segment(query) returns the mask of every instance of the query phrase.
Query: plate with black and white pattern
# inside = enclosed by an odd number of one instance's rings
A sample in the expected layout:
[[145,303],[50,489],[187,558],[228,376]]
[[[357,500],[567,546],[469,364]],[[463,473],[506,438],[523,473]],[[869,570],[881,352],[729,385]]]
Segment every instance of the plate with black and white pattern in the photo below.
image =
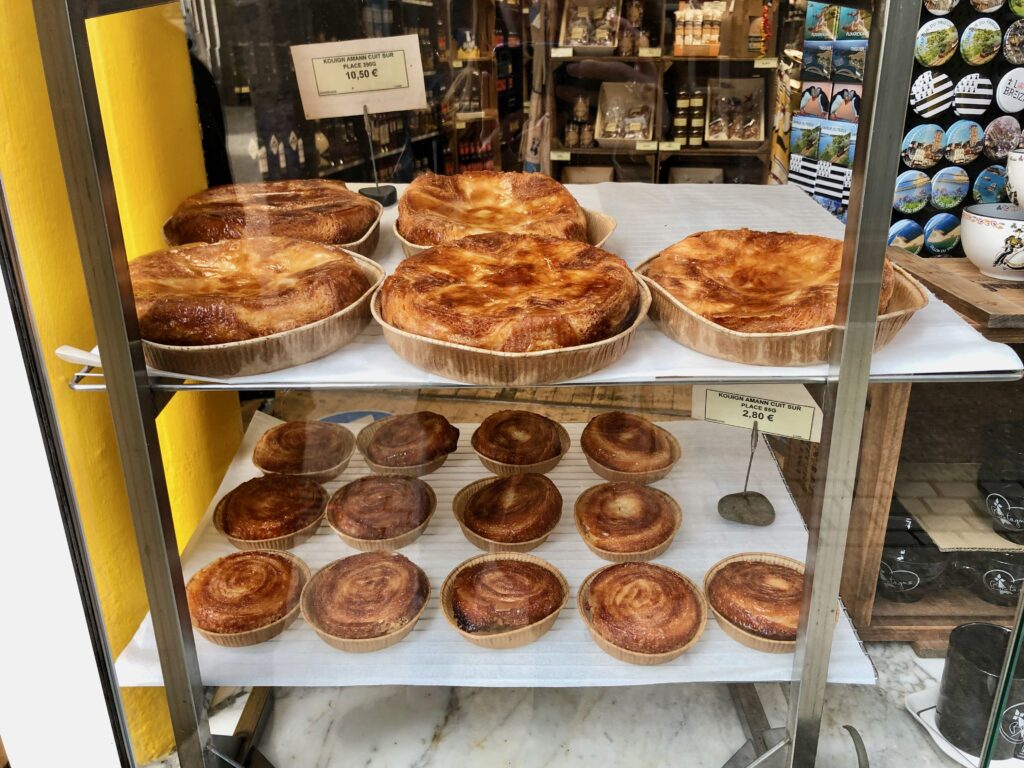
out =
[[992,80],[988,77],[979,73],[973,73],[965,76],[956,85],[954,91],[954,112],[960,116],[974,116],[983,114],[992,104],[994,89]]
[[954,103],[954,88],[952,80],[944,73],[927,70],[917,77],[912,86],[910,97],[910,105],[914,112],[925,118],[930,118],[948,110]]

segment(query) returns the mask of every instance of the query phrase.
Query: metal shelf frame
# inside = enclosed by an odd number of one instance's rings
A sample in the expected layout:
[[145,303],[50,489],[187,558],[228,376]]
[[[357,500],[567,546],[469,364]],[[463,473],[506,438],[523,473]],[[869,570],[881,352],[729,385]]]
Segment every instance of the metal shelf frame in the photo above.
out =
[[[156,429],[156,417],[171,392],[184,387],[149,378],[143,357],[119,214],[86,31],[86,19],[164,4],[165,0],[34,0],[45,74],[99,344],[104,351],[103,387],[108,392],[157,640],[180,764],[186,768],[212,768],[223,764],[217,744],[211,737]],[[857,153],[846,234],[836,330],[824,388],[825,421],[814,496],[809,519],[809,544],[801,621],[795,657],[787,734],[768,752],[786,751],[785,765],[811,768],[815,760],[865,406],[889,214],[888,196],[864,194],[868,188],[891,189],[899,159],[892,150],[902,134],[902,117],[912,69],[912,41],[917,28],[918,0],[865,0],[859,4],[874,10]],[[75,388],[95,388],[96,370],[83,369],[76,378]],[[766,751],[751,764],[761,764],[770,755]]]

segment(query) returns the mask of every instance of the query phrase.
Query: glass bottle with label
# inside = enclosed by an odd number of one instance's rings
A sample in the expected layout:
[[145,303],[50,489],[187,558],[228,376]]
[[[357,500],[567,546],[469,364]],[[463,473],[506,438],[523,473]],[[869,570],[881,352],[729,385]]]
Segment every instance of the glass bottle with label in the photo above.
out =
[[687,141],[689,132],[690,116],[690,95],[686,86],[682,86],[677,93],[673,115],[672,130],[671,135],[673,139]]
[[703,145],[704,137],[705,115],[705,97],[706,91],[703,86],[696,85],[692,88],[690,98],[690,124],[688,145],[691,147],[699,147]]

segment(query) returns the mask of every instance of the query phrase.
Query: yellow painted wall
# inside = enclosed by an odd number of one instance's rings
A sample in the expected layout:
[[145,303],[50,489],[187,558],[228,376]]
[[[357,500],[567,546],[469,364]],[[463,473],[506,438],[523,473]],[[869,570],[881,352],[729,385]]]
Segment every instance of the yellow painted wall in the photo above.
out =
[[[51,353],[62,342],[89,349],[95,340],[42,69],[31,0],[1,0],[0,5],[0,167],[60,425],[111,644],[115,655],[124,647],[148,609],[107,401],[102,393],[72,393],[66,385],[70,368]],[[160,226],[179,200],[205,186],[200,139],[182,23],[177,3],[91,21],[90,36],[127,249],[131,257],[162,246]],[[240,440],[241,428],[236,395],[227,393],[177,395],[157,421],[179,541],[183,545],[204,510]],[[137,758],[143,762],[167,751],[173,746],[162,689],[122,689]]]

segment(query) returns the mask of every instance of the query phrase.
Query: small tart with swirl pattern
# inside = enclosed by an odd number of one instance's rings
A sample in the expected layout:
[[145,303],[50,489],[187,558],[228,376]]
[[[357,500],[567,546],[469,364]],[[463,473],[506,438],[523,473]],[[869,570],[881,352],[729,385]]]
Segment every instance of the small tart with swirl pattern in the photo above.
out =
[[291,421],[273,427],[263,434],[255,446],[253,457],[254,464],[266,473],[297,475],[318,475],[320,479],[327,480],[342,472],[352,453],[354,438],[351,432],[342,425],[321,421]]
[[412,531],[427,521],[434,509],[434,497],[428,485],[417,478],[391,475],[371,475],[356,480],[343,486],[331,497],[326,510],[327,522],[337,531],[351,538],[363,540],[379,540],[390,539]]
[[425,464],[454,452],[457,448],[459,430],[450,424],[444,416],[430,411],[420,411],[390,417],[364,428],[371,436],[362,449],[367,459],[376,464],[387,467],[410,467]]
[[715,568],[706,586],[708,599],[714,611],[727,621],[745,631],[769,640],[792,641],[796,640],[803,587],[803,573],[799,568],[780,562],[767,562],[751,559],[737,559]]
[[283,475],[270,475],[246,481],[232,490],[221,499],[214,512],[215,527],[230,538],[246,542],[255,542],[277,539],[297,533],[319,521],[327,504],[328,494],[318,483],[306,478]]
[[594,632],[613,647],[639,654],[670,654],[687,648],[700,634],[706,619],[706,611],[702,597],[692,583],[676,571],[656,564],[629,562],[607,566],[588,578],[578,597],[580,611]]
[[554,483],[542,474],[524,474],[499,478],[485,483],[470,496],[462,513],[460,522],[470,530],[485,539],[501,543],[520,543],[534,540],[551,532],[561,517],[562,497]]
[[484,557],[479,561],[458,569],[451,583],[451,614],[458,628],[467,633],[483,635],[499,634],[526,627],[542,621],[559,610],[566,600],[566,590],[553,569],[538,559],[529,560],[498,555]]
[[472,436],[472,447],[479,454],[494,461],[512,465],[526,465],[539,463],[557,457],[562,449],[560,432],[555,422],[543,416],[526,411],[516,410],[501,410],[485,418]]
[[588,489],[577,499],[574,510],[577,527],[585,542],[598,553],[631,554],[646,552],[669,542],[676,532],[681,514],[675,501],[662,491],[635,483],[618,482],[599,485]]
[[429,582],[424,572],[406,557],[398,553],[368,552],[334,561],[315,574],[303,596],[303,612],[309,622],[320,632],[336,638],[353,639],[381,638],[402,631],[418,618],[429,596]]
[[584,429],[581,438],[581,446],[588,459],[607,469],[619,472],[638,473],[657,471],[671,467],[678,456],[678,448],[672,436],[664,429],[655,425],[644,417],[623,412],[610,412],[593,417]]
[[187,582],[186,591],[192,623],[200,631],[217,635],[235,635],[263,628],[285,618],[297,608],[302,590],[308,578],[308,573],[299,560],[282,552],[268,551],[248,551],[236,553],[217,559],[200,570]]

